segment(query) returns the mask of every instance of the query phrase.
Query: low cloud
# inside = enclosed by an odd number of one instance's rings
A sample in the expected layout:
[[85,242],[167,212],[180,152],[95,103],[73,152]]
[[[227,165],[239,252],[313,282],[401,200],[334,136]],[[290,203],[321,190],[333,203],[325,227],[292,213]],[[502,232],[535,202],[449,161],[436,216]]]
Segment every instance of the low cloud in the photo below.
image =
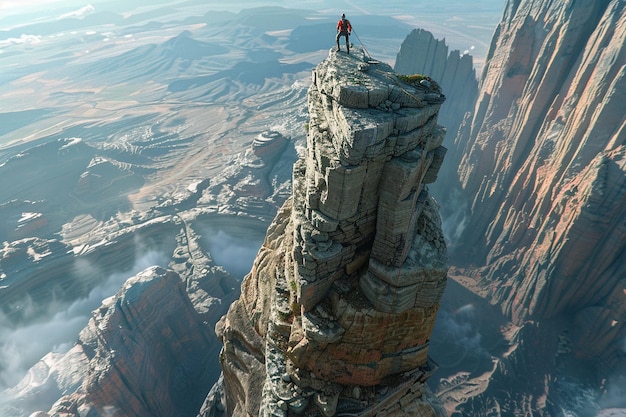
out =
[[430,353],[439,365],[455,372],[461,370],[471,372],[477,371],[487,360],[490,364],[491,354],[483,345],[483,337],[475,325],[476,321],[475,306],[471,304],[467,304],[454,311],[439,310],[436,323],[431,340],[431,346]]
[[442,207],[442,228],[444,235],[452,247],[455,246],[459,241],[467,225],[467,212],[468,204],[462,198],[461,193],[459,190],[452,188],[451,192],[447,199],[445,207]]
[[621,375],[609,379],[600,398],[599,404],[602,409],[613,408],[626,408],[626,375]]
[[467,304],[450,313],[443,312],[442,322],[441,324],[449,333],[453,334],[458,344],[475,353],[482,355],[490,355],[482,345],[482,336],[473,325],[475,318],[475,308],[473,304]]
[[206,237],[211,257],[215,263],[224,267],[232,275],[240,279],[244,277],[250,271],[256,256],[262,244],[263,238],[254,236],[247,239],[234,237],[221,230]]
[[[621,373],[617,373],[606,380],[599,399],[599,405],[601,409],[616,408],[626,408],[626,374],[623,373],[623,366],[621,369]],[[626,337],[624,337],[621,342],[622,355],[626,355]]]
[[35,35],[22,34],[18,39],[14,37],[2,40],[0,40],[0,48],[2,48],[13,45],[20,44],[30,44],[28,45],[40,43],[42,38],[41,36]]
[[602,382],[602,386],[599,388],[589,383],[585,384],[583,382],[567,377],[560,377],[556,382],[554,397],[550,399],[556,411],[561,415],[572,417],[594,417],[598,415],[623,415],[621,414],[613,414],[610,410],[605,414],[601,413],[602,410],[609,410],[622,409],[626,408],[626,376],[622,375],[616,375]]
[[79,9],[63,14],[58,17],[59,20],[69,18],[79,18],[81,19],[95,11],[95,7],[90,4],[87,5]]

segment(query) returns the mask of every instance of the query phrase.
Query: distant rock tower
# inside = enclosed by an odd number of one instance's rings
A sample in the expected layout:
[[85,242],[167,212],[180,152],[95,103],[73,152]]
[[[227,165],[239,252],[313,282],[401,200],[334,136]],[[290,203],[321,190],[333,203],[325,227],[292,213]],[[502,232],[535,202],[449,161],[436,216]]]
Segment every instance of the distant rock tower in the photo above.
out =
[[335,416],[443,416],[446,411],[424,383],[436,367],[428,357],[429,340],[446,282],[447,256],[436,202],[430,197],[425,185],[434,182],[446,151],[442,144],[446,129],[437,125],[438,110],[445,99],[436,82],[422,76],[401,77],[385,64],[368,60],[358,47],[349,54],[332,52],[314,71],[308,98],[309,120],[306,152],[294,166],[292,198],[285,203],[270,228],[250,274],[243,280],[241,296],[222,319],[216,329],[224,344],[222,359],[227,415],[282,416]]
[[[426,74],[435,79],[446,93],[448,101],[437,118],[452,134],[452,140],[465,119],[473,112],[478,94],[478,81],[474,67],[473,57],[467,51],[462,53],[458,50],[450,50],[445,40],[438,40],[429,32],[423,29],[414,29],[404,40],[396,57],[394,69],[398,74]],[[437,187],[449,187],[451,181],[444,177],[444,183],[438,183]],[[448,170],[449,176],[457,178],[456,170]],[[450,165],[457,166],[460,162],[460,156],[455,161]],[[455,155],[448,154],[448,158]]]

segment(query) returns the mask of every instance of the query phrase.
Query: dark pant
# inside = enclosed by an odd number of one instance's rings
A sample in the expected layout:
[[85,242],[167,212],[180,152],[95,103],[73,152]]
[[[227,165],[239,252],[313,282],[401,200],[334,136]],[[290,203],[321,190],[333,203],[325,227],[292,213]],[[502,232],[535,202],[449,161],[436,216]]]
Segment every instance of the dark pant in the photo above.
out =
[[336,36],[337,48],[340,49],[340,38],[341,36],[345,36],[345,37],[346,46],[348,53],[350,48],[349,39],[349,33],[347,32],[338,32]]

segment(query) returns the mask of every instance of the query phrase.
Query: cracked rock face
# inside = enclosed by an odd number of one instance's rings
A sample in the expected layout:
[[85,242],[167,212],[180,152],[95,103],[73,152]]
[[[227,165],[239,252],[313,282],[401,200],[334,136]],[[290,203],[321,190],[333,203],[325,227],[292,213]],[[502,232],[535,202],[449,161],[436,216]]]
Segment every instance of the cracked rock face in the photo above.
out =
[[[49,398],[58,398],[49,412],[37,411],[30,415],[67,417],[120,415],[151,416],[193,415],[205,398],[207,385],[211,379],[211,329],[201,324],[201,318],[185,292],[185,284],[176,273],[156,266],[147,269],[126,281],[117,294],[104,300],[80,335],[77,343],[68,353],[50,353],[34,366],[21,383],[6,394],[15,396],[23,402],[44,405]],[[2,408],[3,415],[22,415],[20,409]]]
[[516,323],[576,315],[580,351],[585,351],[585,356],[605,359],[612,366],[624,366],[622,340],[626,334],[623,283],[626,266],[623,259],[626,231],[624,208],[626,185],[624,95],[626,80],[624,68],[626,11],[623,1],[587,1],[577,2],[509,2],[495,36],[476,109],[476,118],[458,141],[468,144],[458,171],[463,187],[473,197],[472,210],[463,239],[465,247],[459,252],[474,264],[484,265],[479,277],[492,302]]
[[341,415],[438,416],[446,413],[424,383],[436,367],[428,357],[429,340],[447,277],[447,254],[437,205],[425,186],[435,180],[446,150],[441,146],[446,130],[437,124],[438,109],[445,99],[435,81],[399,77],[388,65],[369,60],[358,47],[350,55],[333,52],[313,71],[313,82],[308,94],[309,121],[306,150],[293,168],[293,196],[286,202],[271,225],[251,271],[242,284],[242,294],[215,328],[225,344],[221,357],[224,378],[226,415]]
[[[579,413],[582,407],[567,397],[576,398],[574,389],[566,387],[568,378],[597,389],[597,396],[584,402],[600,409],[611,390],[623,390],[623,381],[619,379],[626,371],[624,343],[626,336],[626,263],[623,258],[626,248],[626,121],[624,107],[626,84],[626,3],[614,0],[548,1],[507,0],[503,17],[495,32],[473,114],[460,129],[452,155],[460,161],[458,169],[463,198],[469,207],[461,223],[463,229],[454,252],[454,264],[467,267],[465,283],[501,310],[502,314],[522,330],[510,338],[511,347],[479,390],[470,384],[463,398],[452,405],[464,414],[484,415],[486,409],[502,409],[493,415],[527,413],[530,408],[560,416],[558,406]],[[562,348],[562,334],[568,334],[568,348]],[[510,390],[503,394],[502,385]]]

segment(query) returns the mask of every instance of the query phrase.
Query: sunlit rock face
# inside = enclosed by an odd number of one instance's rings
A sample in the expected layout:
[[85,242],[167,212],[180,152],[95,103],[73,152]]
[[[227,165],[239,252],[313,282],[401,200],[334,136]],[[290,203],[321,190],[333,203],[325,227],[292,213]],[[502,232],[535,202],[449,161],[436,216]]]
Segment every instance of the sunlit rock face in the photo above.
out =
[[[97,416],[120,415],[149,416],[193,415],[204,399],[211,372],[209,364],[211,337],[210,329],[203,325],[185,291],[184,283],[177,274],[154,266],[128,280],[117,294],[104,302],[81,333],[77,344],[58,365],[50,358],[51,365],[47,369],[57,369],[47,377],[73,393],[60,398],[52,408],[49,415],[70,416],[92,415]],[[43,373],[33,372],[32,378],[42,377]]]
[[[624,279],[626,268],[623,255],[626,246],[626,225],[623,207],[626,201],[626,117],[623,110],[626,88],[626,7],[622,1],[589,1],[571,2],[509,2],[494,39],[473,121],[459,141],[467,141],[465,158],[458,171],[465,189],[473,195],[473,208],[465,235],[463,254],[488,265],[482,274],[494,301],[518,323],[529,317],[552,317],[575,310],[591,332],[612,334],[593,338],[597,344],[588,346],[590,354],[611,354],[611,343],[626,336]],[[586,309],[603,305],[605,312],[598,315]]]
[[[113,224],[101,234],[77,240],[73,248],[55,240],[27,239],[6,243],[0,250],[0,277],[3,314],[16,321],[21,318],[24,302],[13,288],[27,290],[34,307],[46,312],[45,296],[51,292],[62,294],[61,289],[44,285],[51,280],[79,292],[85,289],[76,285],[75,272],[90,273],[90,281],[109,281],[107,274],[125,276],[125,271],[138,265],[169,262],[168,269],[149,269],[131,278],[114,298],[108,298],[94,311],[92,320],[82,332],[78,343],[65,353],[49,353],[32,367],[19,383],[0,394],[0,416],[24,417],[39,409],[67,417],[89,414],[94,416],[123,415],[195,415],[210,388],[220,374],[218,356],[221,346],[212,329],[238,293],[240,270],[245,267],[247,272],[266,231],[265,210],[277,196],[273,191],[266,197],[270,202],[242,217],[238,201],[252,196],[245,193],[235,194],[229,186],[254,181],[258,173],[266,182],[273,167],[279,163],[287,138],[272,134],[270,146],[276,141],[280,146],[267,150],[258,158],[252,156],[253,146],[236,159],[258,163],[228,170],[209,187],[205,184],[197,184],[197,189],[190,190],[190,201],[182,199],[176,207],[193,206],[192,201],[207,188],[221,188],[222,192],[210,197],[223,204],[221,214],[209,207],[193,207],[174,216],[158,214],[171,208],[161,206],[152,219],[128,219],[125,225]],[[70,309],[75,314],[82,313],[83,302]],[[100,301],[99,295],[103,290],[97,288],[89,296]],[[132,298],[125,293],[140,285],[142,290],[134,290]],[[144,378],[150,391],[143,391]],[[28,259],[29,268],[19,268]],[[91,308],[83,313],[89,318]]]
[[[414,29],[407,36],[402,43],[395,62],[394,69],[398,73],[407,75],[418,74],[428,75],[438,81],[447,98],[446,105],[441,108],[438,117],[439,123],[446,127],[448,134],[448,141],[452,142],[465,119],[470,119],[478,93],[478,81],[472,55],[467,51],[462,52],[454,49],[450,49],[445,39],[436,39],[431,32],[423,29]],[[457,168],[463,156],[462,152],[449,152],[437,182],[432,185],[431,190],[433,195],[441,205],[441,214],[445,221],[443,226],[444,232],[449,240],[456,240],[457,229],[462,218],[459,214],[466,205],[459,201],[459,182],[457,172]]]
[[[402,79],[388,65],[367,60],[361,48],[353,48],[350,55],[333,51],[313,72],[313,82],[308,94],[309,121],[306,152],[294,166],[293,194],[276,216],[252,269],[242,284],[242,294],[215,328],[225,344],[221,355],[227,415],[333,415],[344,412],[358,415],[433,416],[446,414],[424,382],[436,367],[428,358],[429,339],[447,278],[447,256],[436,202],[431,198],[425,185],[434,182],[446,151],[441,144],[446,130],[437,124],[437,113],[445,98],[434,80]],[[214,413],[206,407],[203,415]]]
[[[497,27],[481,82],[481,87],[473,115],[462,128],[452,153],[462,155],[458,172],[468,206],[464,231],[453,250],[455,264],[468,266],[466,273],[474,277],[479,292],[496,305],[520,329],[510,341],[515,347],[499,365],[482,400],[472,400],[465,412],[480,416],[490,404],[508,405],[515,413],[529,407],[557,413],[565,379],[554,375],[567,375],[597,389],[598,402],[607,394],[613,373],[625,374],[624,345],[626,334],[626,263],[623,258],[626,248],[626,121],[626,4],[622,1],[521,1],[508,1],[501,24]],[[513,396],[497,395],[497,382],[511,379],[530,381]],[[540,348],[531,348],[534,340]]]

